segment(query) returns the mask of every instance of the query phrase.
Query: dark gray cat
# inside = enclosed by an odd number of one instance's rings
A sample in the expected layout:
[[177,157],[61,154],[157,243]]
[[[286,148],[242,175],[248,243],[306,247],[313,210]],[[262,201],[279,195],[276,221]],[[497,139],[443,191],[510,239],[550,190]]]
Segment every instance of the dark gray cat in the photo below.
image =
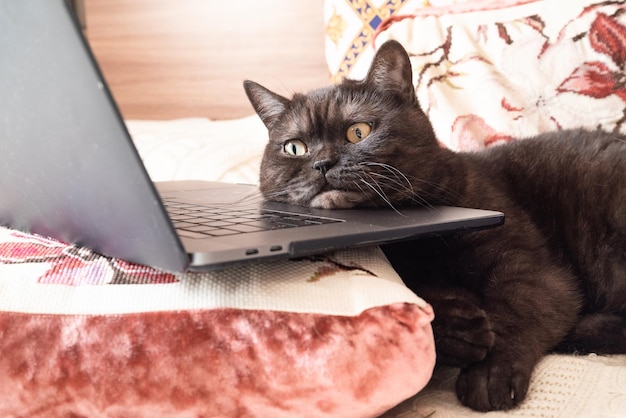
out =
[[550,133],[474,153],[456,153],[439,146],[429,122],[416,101],[409,58],[398,42],[387,42],[380,48],[364,81],[345,80],[341,84],[294,96],[290,101],[253,82],[245,81],[247,95],[268,129],[270,139],[262,161],[260,185],[265,198],[322,208],[347,208],[356,206],[451,205],[498,210],[506,213],[505,225],[495,229],[389,245],[384,250],[408,286],[433,305],[436,315],[433,325],[439,361],[462,367],[455,387],[459,398],[466,406],[483,411],[512,408],[525,398],[533,368],[543,355],[551,351],[613,353],[626,353],[626,138],[601,131],[572,130]]

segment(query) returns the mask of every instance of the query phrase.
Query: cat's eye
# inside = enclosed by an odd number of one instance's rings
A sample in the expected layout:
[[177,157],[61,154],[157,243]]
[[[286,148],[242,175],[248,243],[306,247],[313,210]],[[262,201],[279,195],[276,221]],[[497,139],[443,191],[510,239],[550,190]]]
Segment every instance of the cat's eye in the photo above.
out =
[[283,151],[287,154],[294,156],[301,156],[306,154],[308,150],[307,145],[303,142],[299,140],[293,139],[295,140],[290,140],[285,142],[283,146]]
[[371,131],[371,125],[367,123],[363,122],[359,122],[352,125],[348,128],[346,135],[347,139],[352,143],[357,143],[363,140],[368,136]]

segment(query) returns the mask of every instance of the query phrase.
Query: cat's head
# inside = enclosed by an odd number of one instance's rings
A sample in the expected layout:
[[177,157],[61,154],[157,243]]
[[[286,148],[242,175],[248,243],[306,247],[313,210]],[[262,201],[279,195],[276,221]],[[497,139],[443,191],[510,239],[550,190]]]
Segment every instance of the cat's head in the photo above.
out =
[[418,105],[412,81],[412,71],[407,53],[399,43],[390,40],[380,47],[364,81],[345,80],[341,83],[302,94],[296,94],[289,100],[251,81],[245,81],[244,86],[249,99],[269,131],[269,141],[261,164],[260,189],[267,199],[321,208],[347,208],[357,206],[380,206],[411,201],[415,192],[405,174],[411,164],[419,164],[416,158],[420,148],[438,146],[431,126]]

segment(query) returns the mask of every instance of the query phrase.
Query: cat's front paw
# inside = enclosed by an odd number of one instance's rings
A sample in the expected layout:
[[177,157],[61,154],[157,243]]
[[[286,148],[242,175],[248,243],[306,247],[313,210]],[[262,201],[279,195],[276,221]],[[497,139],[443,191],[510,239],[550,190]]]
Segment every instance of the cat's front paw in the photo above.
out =
[[319,194],[312,199],[309,206],[322,209],[348,209],[357,206],[362,201],[362,197],[359,193],[352,192],[333,190],[325,191]]
[[455,299],[445,299],[437,304],[435,309],[436,315],[433,324],[433,329],[437,354],[437,362],[458,367],[464,367],[483,360],[494,346],[495,336],[486,313],[481,307],[469,300],[453,298]]
[[507,410],[513,408],[525,399],[529,387],[530,377],[534,365],[526,365],[520,361],[492,353],[484,360],[461,370],[456,383],[456,390],[459,400],[466,406],[478,411]]

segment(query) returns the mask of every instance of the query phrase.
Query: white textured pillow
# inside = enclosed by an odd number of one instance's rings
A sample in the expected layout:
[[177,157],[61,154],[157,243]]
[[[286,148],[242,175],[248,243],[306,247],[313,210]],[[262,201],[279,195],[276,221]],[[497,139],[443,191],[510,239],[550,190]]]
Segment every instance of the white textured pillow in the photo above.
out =
[[254,115],[246,118],[222,121],[211,121],[203,118],[183,119],[167,121],[144,121],[128,120],[126,124],[149,174],[153,181],[182,180],[212,180],[236,183],[257,184],[261,157],[268,138],[267,130],[258,117]]

